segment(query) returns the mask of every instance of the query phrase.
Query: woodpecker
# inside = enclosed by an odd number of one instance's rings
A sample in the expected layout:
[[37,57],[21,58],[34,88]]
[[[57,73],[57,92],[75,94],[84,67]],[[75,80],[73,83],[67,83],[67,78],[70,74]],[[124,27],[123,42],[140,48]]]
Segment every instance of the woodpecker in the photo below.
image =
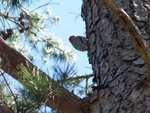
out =
[[81,36],[70,36],[69,39],[70,43],[72,44],[74,48],[80,51],[87,51],[88,47],[87,46],[87,39],[85,37]]

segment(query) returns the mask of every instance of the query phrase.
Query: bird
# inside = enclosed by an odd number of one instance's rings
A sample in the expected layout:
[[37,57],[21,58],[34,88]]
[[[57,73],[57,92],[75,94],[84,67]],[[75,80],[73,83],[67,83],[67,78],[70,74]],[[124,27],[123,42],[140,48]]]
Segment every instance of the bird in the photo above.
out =
[[78,50],[83,52],[88,50],[88,48],[87,39],[85,37],[81,36],[73,36],[73,35],[69,37],[69,40],[73,47]]

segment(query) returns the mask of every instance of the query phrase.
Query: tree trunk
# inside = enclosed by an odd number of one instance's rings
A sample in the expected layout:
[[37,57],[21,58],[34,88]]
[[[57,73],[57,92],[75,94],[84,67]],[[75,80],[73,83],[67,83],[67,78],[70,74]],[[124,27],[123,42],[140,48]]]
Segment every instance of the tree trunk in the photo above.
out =
[[[86,24],[86,33],[88,40],[89,49],[88,51],[89,63],[92,64],[92,68],[95,75],[96,81],[98,85],[96,99],[93,99],[90,101],[92,113],[150,113],[150,90],[149,83],[144,82],[148,75],[148,70],[147,66],[144,61],[140,56],[136,49],[136,45],[134,41],[131,37],[130,30],[126,28],[122,22],[118,18],[106,5],[105,2],[108,0],[83,0],[82,11],[82,16]],[[136,24],[144,36],[144,40],[150,45],[150,18],[149,9],[150,5],[148,1],[140,0],[115,0],[118,5],[122,7],[133,20]]]

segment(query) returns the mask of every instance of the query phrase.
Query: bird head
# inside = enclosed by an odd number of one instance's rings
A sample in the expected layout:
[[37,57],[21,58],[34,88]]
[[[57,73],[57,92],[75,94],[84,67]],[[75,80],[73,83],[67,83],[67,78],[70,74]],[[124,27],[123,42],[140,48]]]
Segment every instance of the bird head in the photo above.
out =
[[72,43],[75,37],[76,36],[70,36],[69,39],[70,42]]

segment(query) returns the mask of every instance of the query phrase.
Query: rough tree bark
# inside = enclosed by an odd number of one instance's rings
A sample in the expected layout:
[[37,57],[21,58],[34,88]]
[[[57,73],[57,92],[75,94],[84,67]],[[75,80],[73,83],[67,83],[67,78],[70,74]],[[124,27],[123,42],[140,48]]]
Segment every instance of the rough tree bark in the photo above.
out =
[[[147,80],[148,72],[147,66],[144,61],[139,55],[136,51],[136,45],[134,40],[131,40],[131,36],[130,32],[112,11],[107,8],[105,2],[108,0],[83,0],[82,11],[82,16],[86,24],[86,33],[88,40],[89,47],[89,51],[88,55],[89,57],[89,62],[92,66],[93,71],[97,80],[98,86],[97,97],[90,102],[92,113],[150,113],[150,87],[145,85],[143,83],[146,78]],[[150,5],[149,0],[115,0],[115,2],[123,8],[129,15],[134,21],[140,30],[144,38],[148,45],[150,44],[150,16],[149,9]]]

